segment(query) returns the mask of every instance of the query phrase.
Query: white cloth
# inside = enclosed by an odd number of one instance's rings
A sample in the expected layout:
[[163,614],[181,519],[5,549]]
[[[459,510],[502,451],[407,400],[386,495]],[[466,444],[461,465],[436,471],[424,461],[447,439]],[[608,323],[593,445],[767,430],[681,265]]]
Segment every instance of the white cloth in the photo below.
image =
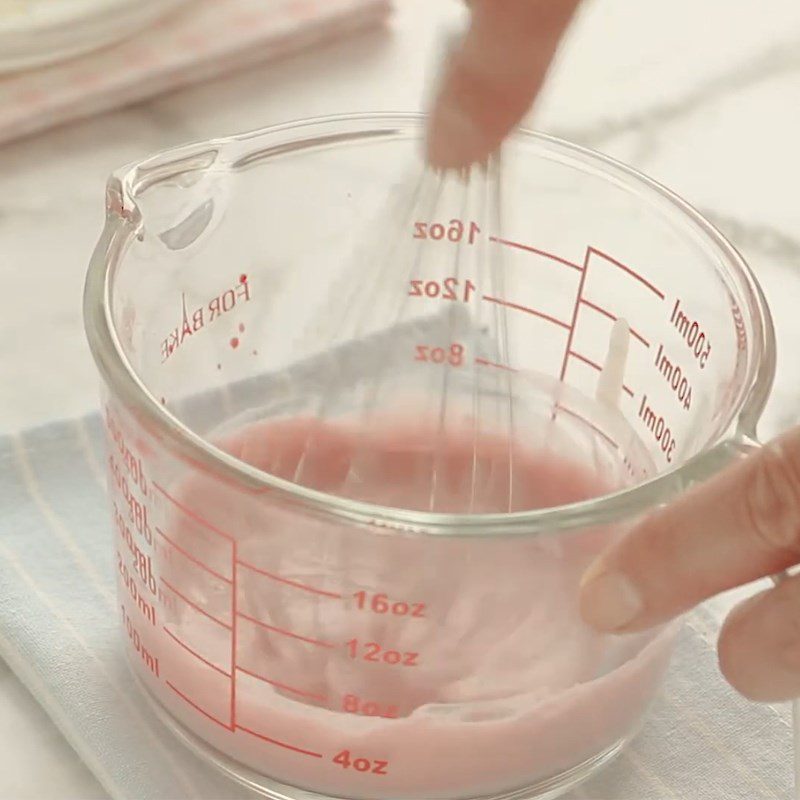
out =
[[[124,660],[114,588],[111,524],[105,494],[104,444],[98,415],[62,421],[0,440],[0,656],[8,661],[114,800],[229,799],[255,796],[194,756],[159,721],[141,695]],[[735,694],[718,675],[714,646],[715,621],[701,608],[688,617],[668,679],[641,733],[616,763],[569,796],[570,800],[776,800],[789,797],[791,782],[791,732],[787,710],[750,704]],[[336,368],[347,371],[349,363],[363,369],[370,345],[348,345]],[[323,368],[311,361],[292,368],[307,375],[319,374]],[[420,334],[409,325],[409,330],[391,332],[392,341]]]
[[[126,105],[247,66],[309,48],[319,43],[375,25],[388,16],[390,0],[217,0],[195,0],[137,36],[62,63],[0,77],[0,143],[57,125]],[[59,41],[66,38],[65,25],[57,29]]]

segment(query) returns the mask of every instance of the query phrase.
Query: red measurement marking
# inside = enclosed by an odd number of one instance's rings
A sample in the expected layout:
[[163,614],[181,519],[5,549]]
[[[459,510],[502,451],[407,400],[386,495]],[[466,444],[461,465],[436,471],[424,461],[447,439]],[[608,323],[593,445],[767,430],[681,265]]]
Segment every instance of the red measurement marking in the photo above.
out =
[[580,414],[562,405],[556,404],[556,411],[561,411],[581,421],[589,427],[602,438],[615,448],[620,450],[618,443],[609,436],[604,431]]
[[288,579],[262,569],[243,561],[236,562],[241,566],[273,580],[311,593],[336,599],[342,599],[344,595],[320,589],[303,583]]
[[476,288],[474,282],[468,279],[464,284],[464,292],[460,288],[461,284],[458,278],[452,277],[447,277],[442,280],[430,280],[414,279],[410,280],[408,296],[435,299],[440,297],[444,300],[462,302],[469,302],[471,294],[475,292]]
[[264,741],[291,751],[301,754],[317,758],[323,758],[322,754],[314,751],[306,750],[267,736],[237,724],[234,729],[240,730]]
[[588,270],[589,258],[589,250],[587,250],[581,275],[578,287],[571,320],[561,368],[559,381],[563,382],[566,374],[570,352],[573,342],[580,307]]
[[239,666],[236,666],[237,670],[251,677],[271,685],[299,696],[323,702],[327,702],[327,698],[324,696],[298,689],[288,685],[278,682]]
[[237,612],[238,616],[251,622],[267,630],[275,632],[285,636],[311,644],[322,647],[333,649],[334,645],[328,642],[300,635],[293,632],[270,625],[266,623],[241,612]]
[[[602,373],[602,367],[595,362],[579,353],[570,350],[568,355],[574,357],[597,371]],[[635,396],[633,392],[630,388],[623,384],[623,390],[631,397]]]
[[229,731],[233,731],[234,728],[218,719],[202,708],[174,686],[171,682],[166,681],[166,685],[176,694],[190,706],[213,722],[219,725]]
[[565,329],[569,330],[569,325],[561,320],[543,313],[532,308],[514,303],[498,298],[486,295],[482,295],[484,300],[527,313],[553,323]]
[[[613,321],[617,321],[618,317],[607,310],[585,299],[581,299],[581,303],[600,313]],[[630,333],[644,345],[649,348],[651,343],[646,339],[633,328],[629,327]]]
[[230,579],[217,572],[195,557],[176,543],[163,532],[160,528],[156,527],[157,533],[173,548],[184,557],[198,566],[216,578],[228,584],[233,583]]
[[239,347],[240,341],[238,337],[232,337],[230,341],[230,345],[232,349],[235,349]]
[[493,242],[540,255],[555,261],[578,271],[582,271],[585,269],[581,265],[571,262],[556,255],[524,244],[497,237],[492,236],[488,239]]
[[495,368],[512,372],[517,372],[517,370],[509,366],[494,362],[492,362],[482,358],[475,358],[475,363],[483,366],[487,366]]
[[179,645],[198,660],[205,664],[224,676],[229,678],[231,677],[231,673],[225,671],[205,658],[190,647],[180,639],[171,631],[165,626],[164,631]]
[[248,276],[244,273],[239,276],[239,282],[242,283],[246,283],[248,278]]
[[209,613],[204,609],[184,595],[165,579],[163,578],[159,578],[166,588],[188,605],[195,610],[212,621],[230,631],[232,626],[217,618]]
[[415,358],[416,361],[439,364],[447,363],[453,366],[463,366],[464,345],[456,343],[450,345],[447,349],[440,347],[432,347],[429,345],[416,345],[415,348],[416,353]]
[[398,714],[398,708],[394,706],[381,707],[380,703],[373,701],[364,701],[356,695],[348,694],[343,697],[342,708],[345,712],[365,716],[377,716],[387,718],[397,718]]
[[353,593],[357,606],[360,610],[378,614],[390,614],[396,616],[408,616],[416,618],[425,618],[426,604],[392,600],[384,593],[371,593],[363,590]]
[[[172,454],[178,458],[181,462],[189,466],[199,474],[207,476],[214,481],[225,485],[234,489],[238,492],[245,492],[251,495],[258,496],[272,491],[271,487],[252,487],[218,472],[209,469],[204,463],[181,452],[176,451]],[[220,531],[216,531],[232,542],[233,537]],[[162,493],[166,494],[162,488],[158,487]]]
[[600,373],[602,371],[602,367],[597,363],[583,355],[571,350],[568,353],[568,355],[576,358]]
[[236,722],[236,672],[237,650],[237,604],[237,543],[234,541],[232,545],[232,562],[231,617],[232,622],[231,629],[231,654],[230,658],[231,668],[231,683],[230,712],[231,726],[235,728]]
[[419,652],[403,652],[392,649],[385,649],[382,645],[375,642],[362,642],[357,639],[351,639],[346,644],[351,659],[367,661],[374,663],[384,663],[391,666],[418,666]]
[[589,247],[587,253],[594,253],[607,260],[639,281],[662,300],[665,298],[665,294],[637,272],[609,255],[593,247]]
[[238,326],[238,330],[241,334],[242,333],[245,331],[245,327],[243,323],[240,323]]
[[389,764],[388,760],[369,759],[362,757],[353,758],[349,750],[344,750],[337,754],[332,760],[332,762],[339,765],[344,769],[354,768],[357,772],[364,773],[370,772],[379,775],[386,775]]
[[[208,477],[215,482],[223,484],[239,492],[244,491],[254,495],[258,495],[273,491],[268,487],[256,488],[245,485],[233,478],[229,478],[223,474],[210,469],[202,462],[187,455],[181,453],[175,452],[175,454],[181,461],[190,466],[199,473]],[[218,529],[212,529],[230,541],[234,542],[234,537]],[[183,508],[185,512],[191,514],[190,510]],[[203,524],[209,525],[203,520]]]
[[155,487],[167,500],[191,519],[230,542],[235,542],[234,537],[218,528],[178,501],[167,492],[157,483],[153,481]]

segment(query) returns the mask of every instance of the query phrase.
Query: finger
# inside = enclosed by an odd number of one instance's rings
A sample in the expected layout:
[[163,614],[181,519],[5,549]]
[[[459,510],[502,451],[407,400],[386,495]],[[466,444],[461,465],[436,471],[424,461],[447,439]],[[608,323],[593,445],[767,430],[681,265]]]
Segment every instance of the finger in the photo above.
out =
[[445,71],[444,79],[432,110],[428,135],[428,160],[434,166],[441,168],[458,168],[482,161],[497,147],[530,107],[539,91],[563,33],[580,0],[473,0],[471,25],[463,42],[451,55]]
[[603,631],[632,631],[647,628],[679,614],[714,594],[780,571],[800,560],[800,427],[777,439],[757,454],[742,461],[707,482],[694,487],[675,502],[644,521],[589,568],[581,586],[581,606],[586,622]]
[[780,702],[800,696],[800,577],[792,577],[776,588],[758,595],[744,602],[732,612],[722,628],[718,644],[720,667],[727,680],[741,693],[750,699],[763,702]]

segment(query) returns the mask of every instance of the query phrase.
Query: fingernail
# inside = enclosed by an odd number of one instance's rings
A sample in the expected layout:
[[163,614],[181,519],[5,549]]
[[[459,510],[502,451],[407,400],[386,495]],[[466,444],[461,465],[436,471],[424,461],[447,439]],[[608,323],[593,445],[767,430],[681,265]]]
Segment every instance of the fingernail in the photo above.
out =
[[582,615],[587,623],[598,630],[609,632],[617,631],[629,625],[641,613],[643,606],[642,600],[636,588],[627,577],[617,572],[607,572],[598,564],[586,573],[581,584],[580,606]]

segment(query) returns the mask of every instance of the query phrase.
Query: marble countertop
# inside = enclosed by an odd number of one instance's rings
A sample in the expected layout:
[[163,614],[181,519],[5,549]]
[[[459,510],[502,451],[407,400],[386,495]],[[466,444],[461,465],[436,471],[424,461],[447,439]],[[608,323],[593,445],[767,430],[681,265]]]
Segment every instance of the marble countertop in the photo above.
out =
[[[537,127],[609,153],[636,166],[677,191],[705,213],[738,245],[763,283],[775,315],[780,347],[778,380],[761,431],[766,436],[800,420],[800,362],[793,349],[800,335],[796,306],[800,293],[800,204],[795,193],[800,182],[800,4],[795,0],[703,0],[701,20],[696,0],[657,0],[635,4],[627,0],[589,0],[572,30],[532,122]],[[95,408],[97,380],[81,327],[81,293],[86,264],[103,222],[103,185],[110,169],[174,144],[249,129],[295,118],[350,111],[415,110],[424,105],[424,87],[436,61],[442,28],[456,23],[464,11],[456,0],[402,0],[389,28],[276,64],[269,64],[0,148],[0,434]],[[34,701],[4,665],[0,664],[0,797],[11,800],[57,798],[102,798],[105,794]],[[731,600],[725,597],[714,606],[722,613]]]

